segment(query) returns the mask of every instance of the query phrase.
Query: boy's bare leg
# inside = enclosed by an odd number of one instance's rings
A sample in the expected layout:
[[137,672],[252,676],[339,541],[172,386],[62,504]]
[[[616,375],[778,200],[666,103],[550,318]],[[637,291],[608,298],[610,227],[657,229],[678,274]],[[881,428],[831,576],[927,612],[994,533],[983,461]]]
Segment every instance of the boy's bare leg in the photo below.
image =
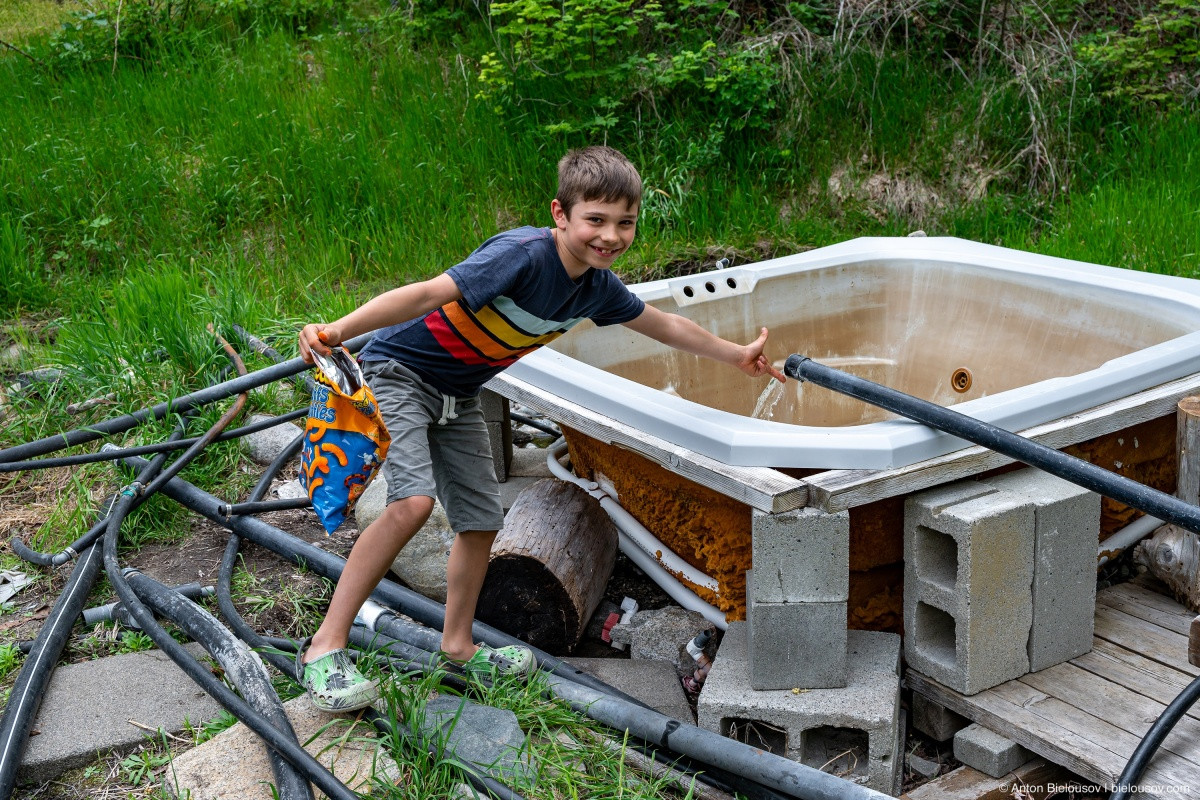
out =
[[452,659],[462,661],[471,657],[477,649],[471,633],[478,598],[485,579],[492,545],[498,531],[469,531],[457,534],[453,542],[447,566],[447,599],[442,641],[442,650]]
[[345,567],[336,587],[327,613],[303,658],[305,664],[328,651],[346,647],[355,616],[391,566],[397,554],[420,529],[429,517],[433,508],[433,499],[425,496],[415,496],[395,501],[387,505],[383,514],[363,531],[351,550]]

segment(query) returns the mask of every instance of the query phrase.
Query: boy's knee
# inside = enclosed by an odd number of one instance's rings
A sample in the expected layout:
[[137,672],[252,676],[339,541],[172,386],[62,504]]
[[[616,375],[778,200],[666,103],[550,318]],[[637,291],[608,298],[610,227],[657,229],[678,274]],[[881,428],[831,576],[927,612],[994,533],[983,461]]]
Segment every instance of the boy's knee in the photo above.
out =
[[384,511],[384,515],[393,523],[402,523],[411,524],[415,522],[420,525],[424,524],[432,513],[435,501],[432,497],[417,495],[389,502]]

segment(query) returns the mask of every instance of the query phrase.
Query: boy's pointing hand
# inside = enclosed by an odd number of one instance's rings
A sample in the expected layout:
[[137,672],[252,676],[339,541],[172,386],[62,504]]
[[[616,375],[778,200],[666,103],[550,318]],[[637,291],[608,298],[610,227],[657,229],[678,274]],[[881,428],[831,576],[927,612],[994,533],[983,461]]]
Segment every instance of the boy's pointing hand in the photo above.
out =
[[769,375],[782,383],[787,382],[784,374],[774,367],[764,354],[765,343],[768,337],[768,329],[763,327],[759,336],[755,341],[745,346],[743,358],[737,364],[738,368],[752,377],[759,377],[763,375]]

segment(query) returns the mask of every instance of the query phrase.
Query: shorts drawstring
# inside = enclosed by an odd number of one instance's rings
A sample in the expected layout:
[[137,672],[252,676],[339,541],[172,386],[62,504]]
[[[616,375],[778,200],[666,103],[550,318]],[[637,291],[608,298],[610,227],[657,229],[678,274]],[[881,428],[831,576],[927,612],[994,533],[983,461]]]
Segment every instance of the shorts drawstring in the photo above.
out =
[[457,419],[458,415],[455,410],[455,397],[448,395],[443,395],[443,408],[441,416],[437,422],[438,425],[446,425],[449,420]]

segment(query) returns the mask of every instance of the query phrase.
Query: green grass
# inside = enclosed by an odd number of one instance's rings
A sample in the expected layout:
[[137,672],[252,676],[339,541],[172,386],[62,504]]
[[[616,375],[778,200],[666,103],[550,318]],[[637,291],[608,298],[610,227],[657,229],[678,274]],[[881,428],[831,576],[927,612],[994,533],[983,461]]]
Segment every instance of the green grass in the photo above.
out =
[[[301,322],[337,318],[381,290],[442,272],[499,229],[548,222],[556,161],[567,147],[585,143],[578,135],[534,133],[476,100],[478,55],[492,46],[477,30],[464,30],[452,44],[358,23],[297,34],[278,28],[208,39],[162,60],[51,70],[0,46],[0,346],[19,345],[18,359],[0,364],[9,412],[0,421],[0,448],[169,400],[218,380],[230,364],[207,325],[235,344],[251,370],[268,365],[235,339],[233,325],[240,325],[291,357]],[[821,51],[798,67],[770,132],[736,132],[669,101],[639,125],[625,124],[610,139],[639,165],[649,188],[637,241],[619,268],[628,279],[656,278],[710,267],[722,255],[741,263],[863,236],[899,236],[917,230],[1120,267],[1200,278],[1200,129],[1194,108],[1133,112],[1111,108],[1059,75],[1018,78],[1001,70],[966,71],[901,50]],[[507,686],[485,694],[483,701],[510,707],[530,730],[554,777],[538,797],[654,797],[663,787],[632,778],[590,725],[533,690]],[[104,465],[0,478],[0,538],[27,530],[33,547],[55,553],[91,526],[102,499],[132,479],[126,471]],[[0,38],[46,58],[46,39],[70,7],[34,0],[0,0]],[[235,443],[210,446],[182,477],[229,500],[243,498],[255,479]],[[186,536],[190,516],[174,503],[154,497],[127,520],[124,549]],[[387,744],[416,783],[407,797],[444,796],[455,779],[452,763],[394,740]],[[272,591],[240,572],[236,592],[255,611],[283,603],[310,624],[316,612],[312,597]],[[417,718],[436,678],[392,683],[388,703],[397,721]],[[282,413],[298,401],[275,388],[251,396],[245,413]],[[120,445],[162,441],[178,421],[171,417],[112,438]],[[60,382],[8,392],[18,372],[47,366],[63,370]],[[228,406],[229,401],[202,410],[188,432],[203,432]],[[0,645],[0,685],[21,660],[10,645]],[[122,767],[135,784],[158,767],[137,759]],[[97,653],[144,644],[100,636],[92,648]],[[103,404],[79,415],[70,404],[111,395]],[[0,566],[27,568],[5,551]]]

